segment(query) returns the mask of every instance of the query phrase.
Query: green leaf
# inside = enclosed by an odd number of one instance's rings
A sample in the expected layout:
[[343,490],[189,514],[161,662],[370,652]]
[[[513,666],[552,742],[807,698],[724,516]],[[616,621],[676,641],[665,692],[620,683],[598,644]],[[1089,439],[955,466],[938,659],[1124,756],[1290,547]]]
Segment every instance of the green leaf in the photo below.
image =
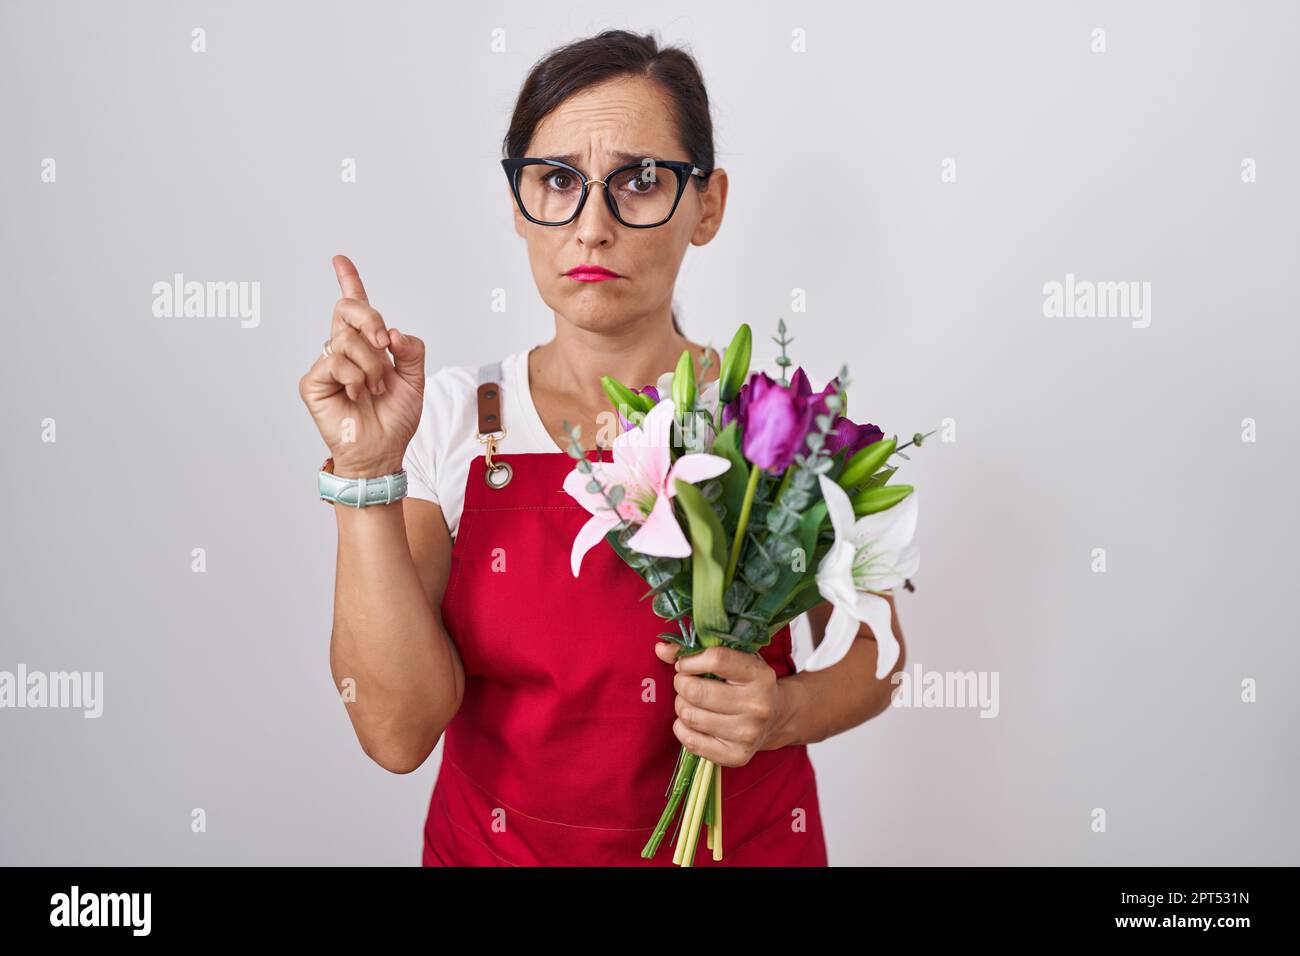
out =
[[[781,610],[776,617],[768,626],[768,640],[783,627],[801,614],[822,603],[826,600],[821,594],[814,580],[796,593],[793,597]],[[810,562],[811,566],[815,568],[817,563]]]
[[875,474],[865,483],[864,487],[879,487],[887,484],[890,478],[898,470],[897,466],[893,466],[880,471]]
[[[671,576],[659,584],[653,587],[642,595],[640,600],[673,590],[677,590],[688,593],[690,582],[685,574]],[[678,603],[680,607],[682,603],[679,599]]]
[[681,506],[687,518],[692,549],[692,617],[698,633],[709,631],[726,633],[730,628],[723,600],[723,587],[727,557],[727,543],[724,529],[709,503],[694,485],[681,479],[675,479],[676,493],[675,499]]
[[731,462],[731,466],[716,479],[721,483],[723,491],[720,501],[726,508],[727,516],[738,517],[744,497],[749,477],[749,467],[738,446],[738,421],[732,420],[716,437],[712,453],[725,458]]

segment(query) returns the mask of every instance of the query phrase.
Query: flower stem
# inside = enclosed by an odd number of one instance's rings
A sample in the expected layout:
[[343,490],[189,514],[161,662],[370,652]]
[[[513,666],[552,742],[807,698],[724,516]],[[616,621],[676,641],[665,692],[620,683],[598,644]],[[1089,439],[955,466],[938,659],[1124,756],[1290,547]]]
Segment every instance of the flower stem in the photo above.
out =
[[673,860],[675,864],[684,865],[684,854],[688,844],[698,796],[701,774],[697,769],[691,779],[690,788],[686,795]]
[[697,780],[695,800],[688,828],[684,835],[684,848],[682,866],[688,867],[693,866],[703,815],[704,805],[712,789],[712,777],[715,764],[710,760],[704,760],[696,775]]
[[714,777],[714,804],[715,808],[711,847],[713,851],[714,862],[722,860],[722,795],[721,774],[722,768],[719,764]]
[[751,465],[748,482],[737,523],[736,533],[723,586],[724,591],[732,583],[742,548],[747,525],[762,469],[756,465]]
[[673,818],[692,777],[695,766],[698,761],[698,756],[691,753],[682,746],[668,802],[655,829],[643,850],[641,855],[648,859],[653,857],[665,835],[669,824]]

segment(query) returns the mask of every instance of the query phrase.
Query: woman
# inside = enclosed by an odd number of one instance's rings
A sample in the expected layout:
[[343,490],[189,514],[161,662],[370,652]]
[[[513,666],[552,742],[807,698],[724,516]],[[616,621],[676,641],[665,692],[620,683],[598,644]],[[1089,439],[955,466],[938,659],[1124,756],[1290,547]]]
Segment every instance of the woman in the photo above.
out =
[[[556,318],[553,339],[482,367],[444,367],[425,382],[423,342],[390,326],[371,305],[355,266],[342,255],[333,261],[343,296],[334,308],[330,339],[299,388],[332,454],[332,481],[364,477],[367,507],[335,507],[339,536],[331,667],[364,752],[390,772],[410,773],[444,740],[443,761],[425,822],[425,865],[668,865],[671,847],[647,862],[638,855],[660,816],[680,746],[723,765],[724,865],[826,865],[815,777],[805,746],[856,726],[887,707],[891,681],[874,679],[877,646],[867,625],[843,661],[820,672],[796,673],[788,626],[757,656],[717,647],[674,665],[675,645],[654,642],[663,625],[642,599],[645,583],[607,547],[590,550],[576,579],[569,571],[571,542],[589,515],[560,488],[573,463],[563,422],[575,423],[593,461],[610,442],[610,407],[598,380],[606,373],[623,382],[652,384],[688,348],[698,361],[706,350],[683,336],[670,305],[686,247],[708,243],[721,226],[728,186],[726,171],[716,168],[707,93],[693,58],[648,37],[613,30],[556,50],[534,66],[521,91],[503,147],[516,232],[524,238],[538,291]],[[808,613],[816,644],[831,610],[825,603]],[[391,477],[405,470],[407,496],[396,501]],[[703,381],[715,380],[721,360],[713,352]],[[700,851],[694,865],[713,865],[711,854]]]

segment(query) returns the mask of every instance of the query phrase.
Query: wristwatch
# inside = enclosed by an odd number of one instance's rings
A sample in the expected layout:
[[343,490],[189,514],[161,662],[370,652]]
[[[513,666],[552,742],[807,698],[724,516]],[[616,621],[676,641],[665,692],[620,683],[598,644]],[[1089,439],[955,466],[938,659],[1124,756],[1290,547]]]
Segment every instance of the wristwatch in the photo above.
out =
[[359,508],[393,503],[405,497],[407,492],[407,476],[404,469],[395,473],[371,478],[342,478],[333,473],[334,461],[331,455],[322,465],[318,484],[320,497],[323,502]]

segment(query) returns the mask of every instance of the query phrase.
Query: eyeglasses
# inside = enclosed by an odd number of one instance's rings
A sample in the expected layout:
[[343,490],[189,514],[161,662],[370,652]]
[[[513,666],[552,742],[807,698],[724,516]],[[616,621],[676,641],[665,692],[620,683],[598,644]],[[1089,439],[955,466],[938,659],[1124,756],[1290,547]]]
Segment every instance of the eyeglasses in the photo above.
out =
[[707,179],[708,173],[691,162],[647,159],[618,167],[600,180],[590,180],[577,168],[554,159],[521,157],[501,160],[520,211],[530,221],[540,225],[561,226],[570,223],[581,213],[591,185],[602,184],[606,202],[613,215],[621,224],[633,228],[650,228],[664,224],[671,218],[691,177],[696,176]]

